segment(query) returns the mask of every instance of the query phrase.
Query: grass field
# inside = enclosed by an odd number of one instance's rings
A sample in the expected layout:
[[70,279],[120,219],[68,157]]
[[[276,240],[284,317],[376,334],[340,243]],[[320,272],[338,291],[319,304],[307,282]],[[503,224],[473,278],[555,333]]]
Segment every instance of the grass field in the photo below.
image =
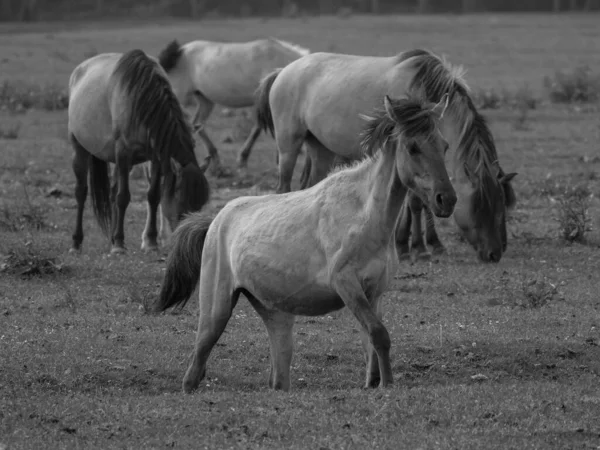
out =
[[[0,139],[0,275],[0,449],[77,448],[190,448],[431,449],[435,448],[600,449],[600,299],[598,292],[600,195],[600,112],[597,105],[559,105],[543,102],[523,120],[509,107],[484,112],[491,122],[503,168],[520,173],[514,181],[519,203],[509,219],[509,248],[499,265],[480,265],[473,251],[459,239],[452,221],[437,222],[450,254],[430,261],[403,265],[385,296],[385,322],[391,334],[395,386],[388,390],[361,390],[364,370],[356,320],[347,311],[316,318],[297,319],[291,393],[268,390],[268,339],[261,321],[247,303],[241,300],[227,329],[208,362],[208,377],[197,394],[185,397],[179,389],[194,339],[197,306],[194,300],[180,314],[150,315],[145,308],[156,295],[164,268],[164,255],[138,252],[145,215],[145,183],[139,178],[132,181],[132,200],[126,220],[127,256],[107,257],[108,245],[87,210],[83,253],[77,257],[68,253],[75,216],[74,179],[70,166],[71,150],[66,141],[66,112],[29,111],[16,115],[0,111],[0,127],[17,129],[17,139]],[[243,40],[272,35],[317,50],[384,55],[415,47],[427,47],[466,67],[472,88],[517,89],[526,84],[541,98],[543,76],[585,64],[600,72],[598,16],[473,16],[310,18],[306,19],[102,24],[42,24],[23,29],[8,25],[0,28],[0,82],[66,86],[69,74],[81,60],[99,52],[122,51],[138,47],[155,54],[171,39]],[[210,179],[214,196],[208,210],[215,212],[233,197],[272,190],[276,174],[273,139],[262,136],[250,158],[249,178]],[[589,211],[592,228],[584,244],[569,244],[559,238],[558,214],[561,193],[566,185],[585,185],[592,194]],[[240,113],[230,117],[216,110],[207,127],[227,165],[232,165],[248,124]],[[11,271],[16,260],[29,261],[32,265]]]

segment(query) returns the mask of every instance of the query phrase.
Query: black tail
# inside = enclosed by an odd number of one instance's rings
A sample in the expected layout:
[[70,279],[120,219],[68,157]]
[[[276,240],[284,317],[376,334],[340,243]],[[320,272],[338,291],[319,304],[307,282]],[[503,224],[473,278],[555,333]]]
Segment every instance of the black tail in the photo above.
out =
[[176,229],[173,235],[173,246],[168,257],[166,272],[163,280],[159,297],[154,306],[154,311],[161,312],[171,307],[179,305],[183,308],[194,291],[199,281],[203,248],[207,232],[212,222],[213,218],[204,214],[196,213],[188,216]]
[[91,196],[94,213],[98,223],[103,232],[106,236],[110,236],[111,225],[112,221],[112,209],[110,199],[110,181],[108,169],[108,163],[90,154],[89,167],[89,183],[91,192]]
[[268,130],[274,138],[274,124],[269,102],[269,98],[272,85],[282,69],[276,69],[264,78],[257,89],[255,95],[256,115],[257,123],[261,130],[266,132]]
[[174,40],[168,44],[166,48],[161,51],[158,56],[159,63],[168,74],[177,64],[182,53],[182,49],[180,45],[177,40]]

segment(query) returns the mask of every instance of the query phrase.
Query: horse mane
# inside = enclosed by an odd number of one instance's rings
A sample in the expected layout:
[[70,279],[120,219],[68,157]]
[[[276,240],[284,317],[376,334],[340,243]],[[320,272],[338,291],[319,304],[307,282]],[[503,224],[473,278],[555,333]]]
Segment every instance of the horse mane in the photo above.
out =
[[126,121],[124,130],[145,130],[151,140],[153,149],[161,163],[164,175],[171,172],[170,160],[171,156],[183,167],[190,163],[197,162],[194,150],[194,140],[189,125],[185,119],[184,113],[172,90],[169,82],[160,69],[157,63],[150,58],[142,50],[132,50],[122,55],[117,64],[111,76],[123,92],[130,102],[129,114],[124,115]]
[[497,178],[493,168],[498,159],[493,137],[485,119],[477,110],[469,94],[469,88],[464,79],[465,69],[461,66],[455,66],[429,51],[420,49],[415,49],[403,53],[398,56],[399,62],[408,62],[416,71],[408,89],[414,93],[422,96],[428,101],[438,103],[447,92],[449,97],[447,114],[453,115],[460,126],[459,142],[454,155],[455,163],[462,166],[471,180],[477,187],[473,202],[479,207],[488,212],[492,211],[492,193],[497,184]]
[[377,151],[389,147],[388,143],[396,141],[401,138],[408,139],[413,139],[419,136],[429,136],[435,131],[436,125],[434,114],[430,109],[426,109],[423,102],[414,98],[403,98],[401,99],[390,99],[390,103],[394,117],[390,117],[385,108],[378,108],[374,110],[372,116],[362,116],[368,121],[361,134],[361,145],[366,156],[374,156]]
[[168,73],[175,68],[181,56],[182,52],[182,48],[177,40],[173,40],[159,53],[158,58],[160,64],[164,70]]
[[310,49],[302,47],[296,44],[286,41],[272,37],[269,37],[268,39],[277,43],[285,48],[294,52],[300,55],[301,56],[305,56],[311,53]]

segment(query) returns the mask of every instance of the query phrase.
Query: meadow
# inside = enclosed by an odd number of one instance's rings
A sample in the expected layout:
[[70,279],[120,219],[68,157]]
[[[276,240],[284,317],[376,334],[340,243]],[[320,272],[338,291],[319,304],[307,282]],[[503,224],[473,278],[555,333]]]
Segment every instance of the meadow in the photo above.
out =
[[[247,40],[271,35],[319,51],[385,55],[416,47],[427,48],[465,66],[470,87],[485,98],[520,92],[537,99],[531,110],[504,104],[482,110],[490,122],[504,170],[520,174],[514,180],[518,204],[509,217],[509,248],[499,264],[484,265],[460,238],[452,220],[438,220],[438,229],[449,254],[412,264],[404,261],[384,297],[385,321],[391,336],[395,386],[385,390],[363,390],[364,367],[357,322],[347,310],[316,318],[301,317],[296,321],[291,393],[268,390],[269,350],[266,329],[248,303],[241,299],[226,331],[209,359],[207,377],[196,394],[182,395],[181,382],[195,338],[197,299],[193,297],[184,310],[160,315],[149,313],[164,272],[166,250],[148,255],[138,251],[145,217],[145,181],[138,175],[132,181],[132,200],[126,216],[126,256],[108,257],[109,244],[94,221],[87,199],[82,254],[68,254],[75,217],[74,183],[65,109],[12,107],[0,113],[0,450],[49,448],[134,448],[447,449],[600,449],[600,305],[598,271],[600,264],[600,110],[597,103],[551,103],[543,86],[544,77],[585,65],[600,73],[598,15],[438,16],[325,17],[281,19],[96,23],[64,23],[0,26],[0,83],[6,97],[13,89],[61,92],[74,66],[93,54],[139,48],[155,55],[172,39]],[[207,212],[217,212],[230,198],[272,192],[276,181],[275,146],[271,137],[261,136],[250,159],[246,177],[209,178],[213,191]],[[226,166],[233,167],[236,153],[249,130],[247,112],[216,109],[207,126]],[[572,243],[561,237],[561,215],[570,204],[564,193],[575,186],[584,193],[589,220],[583,241]],[[198,142],[196,152],[201,159],[207,152]]]

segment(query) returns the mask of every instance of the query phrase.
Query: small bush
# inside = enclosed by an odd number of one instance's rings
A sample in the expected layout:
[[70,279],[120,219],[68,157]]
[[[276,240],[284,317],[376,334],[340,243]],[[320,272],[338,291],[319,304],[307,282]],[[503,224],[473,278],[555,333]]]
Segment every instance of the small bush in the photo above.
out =
[[68,106],[68,95],[67,90],[56,84],[48,84],[44,86],[34,85],[4,81],[0,86],[0,109],[12,112],[22,112],[34,108],[50,111],[65,110]]
[[523,296],[523,300],[519,306],[530,309],[535,309],[540,308],[547,304],[553,300],[562,300],[563,298],[556,284],[551,283],[545,276],[536,276],[522,281],[522,285],[521,289]]
[[0,229],[11,232],[16,232],[26,230],[43,230],[51,227],[46,221],[45,215],[46,210],[40,206],[31,203],[26,187],[24,185],[24,201],[18,205],[12,205],[12,209],[5,205],[0,208]]
[[59,263],[56,258],[44,254],[44,252],[36,248],[32,241],[27,241],[23,246],[9,251],[8,253],[0,263],[0,272],[16,275],[23,277],[42,276],[51,275],[59,273],[65,273],[66,269],[64,265]]
[[587,66],[582,66],[569,71],[557,71],[553,78],[545,77],[544,81],[544,85],[549,95],[550,100],[555,103],[595,102],[600,98],[600,75],[592,73],[591,69]]
[[13,140],[18,139],[21,127],[21,123],[16,123],[18,124],[4,128],[5,127],[0,127],[0,139],[11,140]]
[[503,102],[500,93],[492,89],[482,90],[477,91],[475,95],[475,100],[476,106],[480,109],[499,109]]
[[583,186],[578,186],[573,188],[569,187],[565,188],[562,194],[558,199],[557,220],[559,224],[559,233],[560,237],[568,242],[583,242],[585,238],[585,233],[591,230],[590,219],[588,213],[591,194],[587,187]]

